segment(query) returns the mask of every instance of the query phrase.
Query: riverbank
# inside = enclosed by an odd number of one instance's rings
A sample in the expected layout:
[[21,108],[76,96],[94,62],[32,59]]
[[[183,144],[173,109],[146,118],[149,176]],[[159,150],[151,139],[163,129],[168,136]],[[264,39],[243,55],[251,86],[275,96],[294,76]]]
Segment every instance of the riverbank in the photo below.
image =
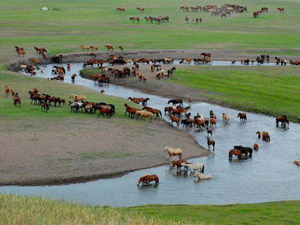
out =
[[85,206],[77,204],[38,198],[7,195],[0,195],[0,224],[38,224],[41,220],[45,224],[70,224],[74,225],[91,224],[104,224],[102,225],[126,224],[135,225],[142,224],[148,225],[165,224],[221,224],[299,224],[300,220],[299,211],[300,205],[300,201],[287,201],[267,203],[253,204],[225,205],[220,206],[212,205],[200,206],[196,205],[192,206],[186,205],[150,205],[138,207],[122,208],[97,207]]
[[[183,148],[185,158],[207,156],[210,152],[198,145],[191,135],[173,127],[162,120],[144,121],[133,120],[124,115],[124,103],[133,104],[123,99],[103,94],[85,87],[26,76],[0,69],[0,79],[17,92],[22,99],[22,104],[20,108],[14,106],[11,96],[5,96],[4,85],[0,87],[1,126],[0,131],[1,148],[0,159],[0,185],[50,185],[82,182],[115,176],[119,176],[127,172],[166,164],[166,155],[163,151],[164,145]],[[111,120],[84,113],[71,113],[68,105],[60,107],[50,107],[49,113],[43,113],[39,107],[30,103],[28,92],[36,87],[42,92],[68,99],[70,93],[84,94],[91,101],[113,103],[116,107],[116,114]]]
[[[181,98],[186,101],[190,98],[195,102],[207,102],[239,110],[269,115],[274,117],[284,114],[288,116],[291,121],[300,123],[300,104],[298,100],[300,77],[300,68],[296,66],[291,66],[283,67],[279,66],[269,67],[253,67],[245,66],[241,67],[235,66],[188,66],[176,65],[177,69],[172,77],[159,80],[155,78],[155,72],[151,73],[149,65],[141,65],[139,72],[146,77],[147,82],[141,82],[135,77],[123,79],[110,79],[113,84],[129,87],[146,93],[153,94],[170,98]],[[99,69],[85,69],[81,71],[81,75],[89,79],[89,74],[95,73],[99,73]],[[165,71],[174,66],[172,65],[163,65],[162,67]],[[122,67],[115,67],[120,69]]]

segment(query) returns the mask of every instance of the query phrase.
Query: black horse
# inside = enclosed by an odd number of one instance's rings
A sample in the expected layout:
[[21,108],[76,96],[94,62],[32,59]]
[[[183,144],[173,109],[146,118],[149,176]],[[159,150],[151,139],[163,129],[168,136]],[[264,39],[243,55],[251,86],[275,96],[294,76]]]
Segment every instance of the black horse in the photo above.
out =
[[242,153],[243,154],[245,154],[246,158],[249,154],[249,157],[253,157],[252,156],[253,151],[252,148],[248,147],[244,147],[240,145],[238,146],[234,146],[234,149],[240,150]]
[[181,124],[183,124],[182,128],[183,130],[184,126],[189,127],[187,126],[192,127],[193,126],[193,122],[195,122],[191,119],[183,119],[185,120],[181,120]]
[[168,103],[168,104],[172,103],[174,105],[178,104],[183,105],[183,103],[182,99],[171,99],[173,100],[169,100]]

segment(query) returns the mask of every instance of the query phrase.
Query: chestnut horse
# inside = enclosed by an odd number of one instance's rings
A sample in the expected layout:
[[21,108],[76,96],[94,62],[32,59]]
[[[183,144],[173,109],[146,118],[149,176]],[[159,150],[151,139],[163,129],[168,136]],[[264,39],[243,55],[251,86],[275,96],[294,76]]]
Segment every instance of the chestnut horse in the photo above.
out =
[[238,157],[238,159],[242,159],[242,152],[241,151],[236,149],[233,149],[229,151],[229,160],[231,160],[233,155],[239,156]]
[[144,12],[145,8],[143,7],[137,7],[137,10],[140,12]]
[[76,101],[82,101],[82,102],[86,100],[86,97],[82,95],[78,95],[80,96],[74,94],[70,94],[69,97],[70,100],[71,98],[75,100]]
[[133,118],[134,117],[136,113],[139,109],[134,108],[129,106],[126,104],[124,104],[125,108],[125,116],[127,112],[128,113],[129,113],[130,118]]
[[281,122],[281,126],[286,126],[286,124],[287,124],[289,128],[289,119],[288,121],[287,116],[283,115],[281,116],[276,117],[276,126],[278,127],[279,122]]
[[214,140],[210,140],[210,139],[211,138],[207,137],[207,141],[208,147],[210,150],[210,145],[214,146],[213,147],[213,152],[215,149],[215,141]]
[[237,117],[241,118],[240,119],[240,121],[247,121],[247,117],[246,113],[238,113]]
[[157,185],[159,183],[159,179],[157,175],[144,175],[140,177],[138,181],[137,186],[139,186],[139,185],[142,181],[142,185],[147,184],[148,184],[152,181],[155,181],[155,185]]
[[109,52],[109,50],[113,51],[114,50],[114,46],[110,45],[105,45],[105,46]]
[[115,10],[121,12],[125,12],[125,8],[123,7],[119,7]]
[[160,110],[154,108],[148,107],[144,107],[143,110],[146,110],[156,115],[156,119],[163,116],[162,115],[162,114]]
[[138,120],[140,116],[141,119],[141,121],[143,117],[148,117],[151,122],[152,120],[153,114],[150,112],[143,110],[138,110],[140,111],[136,111],[136,116]]
[[281,7],[280,6],[277,10],[281,13],[283,13],[285,9]]
[[173,115],[171,115],[169,116],[172,123],[172,126],[174,122],[178,124],[176,125],[179,126],[180,119],[177,117]]

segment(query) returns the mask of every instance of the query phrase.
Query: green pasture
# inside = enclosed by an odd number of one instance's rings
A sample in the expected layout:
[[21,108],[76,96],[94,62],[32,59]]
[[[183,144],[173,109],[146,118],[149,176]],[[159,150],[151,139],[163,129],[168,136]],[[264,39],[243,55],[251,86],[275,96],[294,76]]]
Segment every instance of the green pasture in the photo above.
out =
[[177,70],[173,77],[167,81],[197,89],[199,89],[199,95],[213,102],[229,106],[243,110],[266,114],[274,116],[285,114],[293,121],[300,122],[300,68],[296,67],[224,67],[197,66],[193,67],[186,67],[183,69]]
[[[248,7],[248,13],[233,15],[229,18],[212,17],[209,13],[201,12],[182,12],[179,8],[183,5],[191,6],[213,4],[220,6],[226,2],[219,0],[204,0],[200,2],[196,0],[190,0],[183,2],[175,0],[166,0],[162,1],[154,0],[149,1],[143,0],[91,0],[87,1],[73,0],[2,0],[0,7],[0,51],[2,62],[6,60],[4,52],[8,51],[13,52],[14,45],[24,46],[26,50],[34,52],[33,46],[44,47],[48,49],[50,54],[80,51],[79,46],[83,44],[100,46],[100,50],[105,50],[104,45],[111,44],[116,46],[121,45],[126,49],[140,50],[145,49],[200,49],[221,51],[230,50],[239,52],[254,53],[266,52],[270,54],[277,54],[300,55],[300,23],[300,5],[298,0],[275,1],[267,0],[236,0],[230,3],[238,4]],[[134,16],[160,16],[170,16],[170,22],[161,24],[147,24],[143,18],[138,25],[129,21],[129,17]],[[264,6],[268,7],[270,12],[262,15],[257,19],[252,18],[252,12]],[[185,23],[184,19],[185,15],[191,19],[198,17],[203,18],[203,24]],[[145,13],[139,13],[136,9],[137,5],[145,7]],[[120,6],[127,8],[125,13],[120,13],[115,10]],[[285,13],[276,12],[277,7],[285,7]],[[45,12],[40,10],[44,5],[51,10]],[[53,11],[52,8],[59,8],[61,11]]]

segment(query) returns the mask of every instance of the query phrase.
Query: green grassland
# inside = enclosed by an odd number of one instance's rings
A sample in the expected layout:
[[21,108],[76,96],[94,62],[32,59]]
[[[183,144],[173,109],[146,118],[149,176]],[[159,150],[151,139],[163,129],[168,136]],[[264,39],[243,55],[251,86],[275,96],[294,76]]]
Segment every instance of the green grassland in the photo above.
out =
[[108,225],[121,224],[135,225],[142,224],[149,224],[153,225],[160,224],[252,224],[299,224],[300,220],[300,201],[291,201],[267,203],[255,204],[233,205],[224,205],[216,206],[212,205],[200,206],[176,205],[162,206],[164,205],[153,205],[125,208],[119,208],[113,209],[105,207],[94,207],[51,200],[38,198],[7,195],[0,195],[0,224],[44,224],[49,224],[53,225],[60,224],[71,225],[96,224],[110,224]]
[[203,66],[199,67],[186,67],[180,70],[177,70],[173,77],[167,81],[197,89],[199,89],[199,95],[213,102],[229,106],[243,110],[266,114],[276,116],[286,114],[293,121],[300,122],[300,68],[294,67],[218,67]]
[[[248,7],[248,13],[233,15],[229,18],[212,17],[209,13],[201,12],[182,12],[178,9],[183,5],[193,6],[197,5],[214,4],[220,6],[226,2],[219,0],[204,0],[200,2],[196,0],[182,2],[175,0],[153,1],[139,0],[117,0],[113,1],[103,0],[91,0],[87,1],[71,0],[62,1],[58,0],[2,0],[0,7],[0,51],[13,51],[13,45],[24,46],[27,50],[34,51],[32,46],[46,47],[50,54],[79,51],[79,46],[83,44],[98,45],[102,51],[105,44],[122,45],[125,49],[187,49],[228,50],[257,53],[264,52],[271,54],[279,54],[300,55],[300,26],[298,22],[300,18],[300,5],[298,0],[277,1],[265,0],[255,0],[251,1],[241,0],[226,3],[240,4]],[[142,17],[149,16],[170,16],[170,22],[159,25],[153,24],[147,24],[143,18],[140,24],[135,24],[128,20],[130,16],[138,16]],[[257,20],[252,17],[252,12],[264,6],[269,7],[269,13],[261,15]],[[190,18],[202,17],[204,22],[200,25],[190,23],[185,25],[184,18],[187,14]],[[60,11],[49,10],[45,12],[40,10],[44,5],[50,9],[59,7]],[[126,7],[126,13],[117,13],[116,8],[120,6]],[[139,13],[136,9],[137,5],[145,7],[145,13]],[[277,7],[285,7],[285,13],[276,12]],[[5,62],[5,55],[0,58]]]
[[[116,109],[116,113],[114,117],[120,118],[124,117],[124,103],[132,104],[121,98],[120,98],[98,93],[96,91],[76,85],[67,84],[57,81],[52,81],[40,78],[34,78],[11,72],[6,71],[4,66],[0,70],[0,78],[1,82],[0,91],[0,118],[11,119],[15,120],[18,119],[34,118],[61,119],[68,117],[73,117],[80,118],[89,117],[91,116],[84,113],[71,113],[68,104],[61,107],[51,107],[49,113],[42,113],[40,106],[35,105],[30,103],[28,91],[34,88],[38,88],[41,93],[46,93],[50,95],[63,98],[67,101],[70,94],[81,94],[86,96],[88,101],[95,102],[104,102],[115,105]],[[22,100],[22,104],[20,108],[14,105],[11,95],[6,96],[4,86],[6,82],[10,88],[19,93]]]

